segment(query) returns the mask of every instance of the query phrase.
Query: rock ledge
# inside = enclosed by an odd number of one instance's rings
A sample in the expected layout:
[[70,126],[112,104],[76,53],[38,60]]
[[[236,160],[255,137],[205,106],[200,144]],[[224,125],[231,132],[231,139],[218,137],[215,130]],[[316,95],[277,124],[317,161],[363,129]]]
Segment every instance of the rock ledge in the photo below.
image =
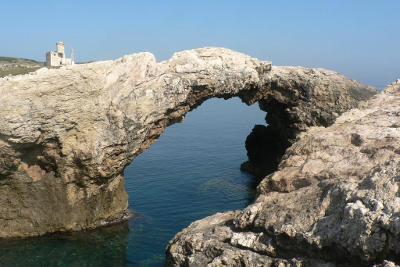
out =
[[[116,60],[77,65],[48,70],[44,68],[32,74],[0,79],[0,114],[2,118],[0,125],[0,237],[22,237],[40,235],[51,232],[76,230],[92,228],[119,217],[127,211],[128,198],[124,188],[123,170],[140,153],[150,146],[162,133],[164,128],[173,123],[181,121],[186,113],[211,97],[229,98],[238,95],[247,105],[259,101],[261,108],[268,112],[267,119],[273,133],[281,139],[285,146],[294,142],[296,136],[311,126],[328,126],[343,112],[358,105],[360,100],[367,99],[376,93],[374,89],[329,70],[297,67],[280,67],[225,48],[208,47],[176,53],[169,60],[158,63],[151,53],[140,53],[122,57]],[[274,177],[271,183],[262,184],[262,190],[273,190],[284,178]],[[290,183],[285,187],[278,185],[281,191],[299,187],[297,180],[289,178]]]
[[259,195],[254,203],[243,210],[216,214],[195,222],[174,237],[167,247],[167,266],[396,266],[400,265],[400,129],[400,82],[390,85],[377,95],[337,118],[335,123],[328,127],[312,127],[299,135],[296,141],[287,150],[283,156],[277,171],[265,177],[258,187]]

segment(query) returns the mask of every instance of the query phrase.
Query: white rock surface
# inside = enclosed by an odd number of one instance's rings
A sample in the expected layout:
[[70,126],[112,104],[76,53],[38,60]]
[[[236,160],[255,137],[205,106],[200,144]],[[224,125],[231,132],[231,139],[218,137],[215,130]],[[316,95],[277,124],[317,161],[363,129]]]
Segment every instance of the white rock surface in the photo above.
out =
[[312,125],[330,125],[340,113],[358,105],[359,100],[369,98],[375,90],[332,71],[297,67],[271,67],[271,62],[264,62],[229,49],[209,47],[175,53],[170,60],[157,63],[154,56],[149,53],[138,53],[115,60],[63,67],[59,69],[42,69],[32,74],[0,79],[0,113],[2,120],[0,124],[0,237],[31,236],[44,234],[49,232],[75,230],[91,228],[123,219],[127,216],[128,199],[124,189],[123,171],[126,166],[160,136],[166,126],[182,120],[185,113],[212,97],[228,97],[239,96],[248,104],[260,100],[261,108],[267,110],[273,124],[289,140]]
[[[376,96],[342,115],[329,127],[313,127],[298,136],[298,140],[287,150],[276,172],[264,178],[258,188],[259,195],[254,203],[243,210],[218,214],[193,223],[176,236],[167,247],[167,266],[184,266],[189,258],[194,262],[200,262],[205,266],[214,266],[216,261],[221,266],[255,266],[264,264],[268,266],[340,266],[398,266],[400,262],[400,201],[399,196],[400,172],[400,83],[393,83]],[[200,249],[191,249],[194,243],[201,244]],[[230,252],[229,261],[220,259]],[[199,233],[203,234],[199,240],[194,237]],[[211,220],[219,222],[216,224],[208,224]]]

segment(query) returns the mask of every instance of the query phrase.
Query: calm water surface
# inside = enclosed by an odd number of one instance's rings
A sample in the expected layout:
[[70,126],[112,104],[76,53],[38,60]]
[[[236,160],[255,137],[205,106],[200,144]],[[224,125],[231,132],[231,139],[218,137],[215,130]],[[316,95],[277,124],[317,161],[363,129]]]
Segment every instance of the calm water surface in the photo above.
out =
[[165,257],[164,251],[168,242],[175,234],[194,221],[217,212],[243,208],[251,202],[254,196],[251,176],[239,170],[240,164],[247,159],[244,143],[247,136],[255,124],[264,124],[265,113],[259,110],[257,104],[249,107],[236,98],[229,100],[213,99],[209,100],[187,115],[184,123],[174,124],[166,129],[163,136],[146,151],[137,157],[125,171],[126,189],[130,197],[130,208],[140,214],[126,223],[101,229],[71,234],[59,234],[20,241],[0,241],[0,266],[162,266]]

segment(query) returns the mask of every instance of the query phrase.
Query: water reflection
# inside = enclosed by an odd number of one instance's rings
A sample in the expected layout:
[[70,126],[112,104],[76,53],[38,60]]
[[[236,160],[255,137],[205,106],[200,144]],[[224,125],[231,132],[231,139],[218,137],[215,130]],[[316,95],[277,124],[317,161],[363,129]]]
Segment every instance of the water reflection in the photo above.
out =
[[206,197],[210,196],[212,194],[222,194],[223,197],[229,201],[234,201],[239,199],[248,200],[249,202],[253,200],[255,195],[255,188],[251,188],[250,186],[243,184],[235,183],[224,178],[213,178],[199,186],[199,193]]
[[0,266],[127,266],[127,245],[126,238],[129,232],[129,222],[122,223],[90,231],[85,231],[70,233],[60,233],[48,235],[38,238],[34,238],[19,240],[0,240]]
[[127,223],[101,229],[71,234],[60,234],[19,241],[0,241],[0,266],[136,266],[145,267],[162,266],[165,258],[165,248],[168,242],[177,233],[194,221],[218,212],[245,208],[254,198],[253,176],[240,172],[239,165],[247,159],[244,141],[255,124],[260,124],[264,122],[265,113],[260,111],[256,105],[247,108],[238,98],[227,101],[214,99],[206,102],[196,110],[188,114],[184,123],[172,125],[166,129],[164,135],[144,153],[140,155],[125,170],[125,185],[130,198],[130,208],[141,215],[133,218]]

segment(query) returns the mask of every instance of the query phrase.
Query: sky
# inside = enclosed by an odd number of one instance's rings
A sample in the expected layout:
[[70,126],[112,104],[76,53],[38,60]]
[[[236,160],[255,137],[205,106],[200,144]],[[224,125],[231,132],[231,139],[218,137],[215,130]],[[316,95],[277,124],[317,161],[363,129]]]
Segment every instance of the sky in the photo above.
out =
[[98,60],[115,59],[124,55],[145,51],[152,52],[159,61],[168,59],[174,52],[207,46],[225,47],[245,53],[262,60],[271,60],[274,65],[299,65],[309,67],[321,67],[331,69],[370,85],[382,88],[400,77],[400,0],[362,1],[352,0],[319,1],[305,0],[255,1],[247,0],[198,0],[131,1],[113,0],[106,1],[98,0],[75,1],[53,0],[0,0],[0,56],[22,57],[44,61],[46,51],[55,50],[55,42],[64,40],[67,53],[74,47],[76,61],[82,62]]

